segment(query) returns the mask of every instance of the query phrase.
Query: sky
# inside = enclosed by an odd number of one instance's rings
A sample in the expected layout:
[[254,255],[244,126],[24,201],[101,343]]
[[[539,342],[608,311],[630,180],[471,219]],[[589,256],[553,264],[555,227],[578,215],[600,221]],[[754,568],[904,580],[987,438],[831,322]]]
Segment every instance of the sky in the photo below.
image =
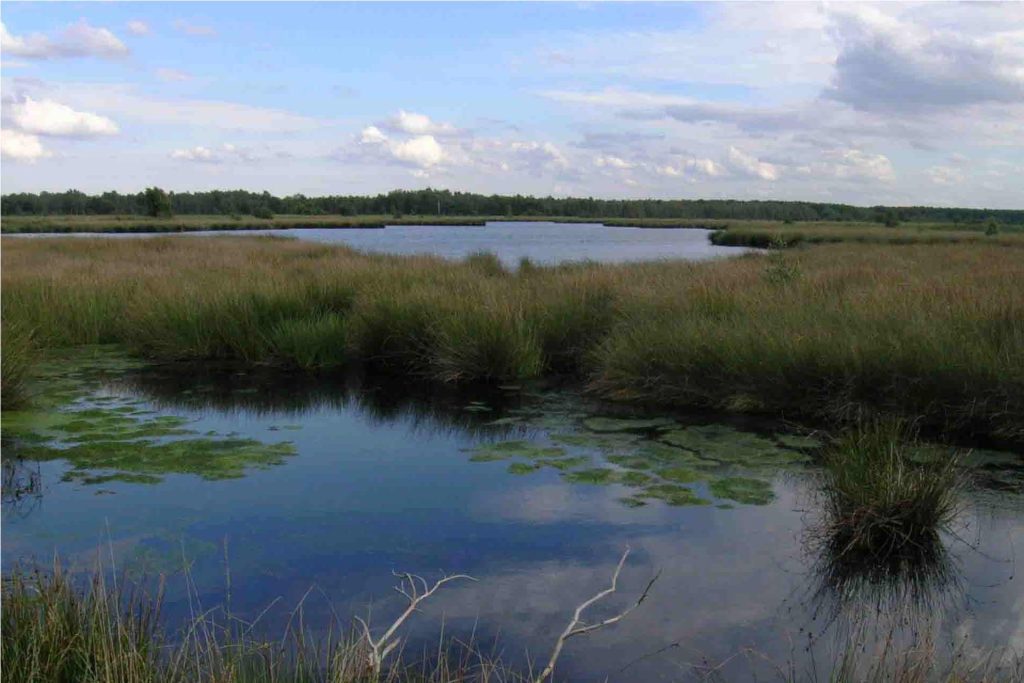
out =
[[6,3],[1,13],[2,191],[136,191],[152,184],[176,191],[240,188],[283,195],[365,194],[428,187],[487,193],[609,197],[789,199],[875,205],[951,205],[990,208],[1024,208],[1024,2],[904,4],[762,3]]

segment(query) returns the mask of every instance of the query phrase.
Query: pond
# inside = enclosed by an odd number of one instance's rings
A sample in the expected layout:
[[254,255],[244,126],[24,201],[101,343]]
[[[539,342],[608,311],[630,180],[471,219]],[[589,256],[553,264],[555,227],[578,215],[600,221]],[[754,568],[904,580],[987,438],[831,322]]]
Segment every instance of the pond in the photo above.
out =
[[569,642],[558,669],[573,680],[681,680],[716,665],[728,681],[793,667],[823,675],[864,618],[934,632],[936,649],[945,654],[965,643],[981,647],[1024,647],[1024,592],[1015,576],[1015,548],[1024,547],[1024,475],[1019,454],[975,451],[967,507],[938,554],[908,574],[837,567],[814,538],[816,459],[825,435],[792,425],[703,414],[628,414],[587,401],[572,388],[546,384],[467,389],[410,386],[357,375],[322,378],[222,366],[143,365],[115,349],[96,347],[58,355],[41,366],[35,411],[4,414],[3,570],[31,561],[48,567],[55,552],[74,570],[88,571],[98,556],[132,578],[170,574],[166,618],[172,622],[188,615],[184,567],[205,607],[224,603],[274,634],[305,595],[306,623],[371,611],[380,626],[401,609],[391,570],[423,574],[466,573],[478,581],[446,584],[408,625],[411,643],[434,643],[440,630],[499,648],[507,661],[544,658],[577,604],[606,586],[625,547],[633,549],[604,617],[629,604],[658,571],[650,599],[616,626]]
[[[324,243],[345,245],[364,251],[406,255],[429,254],[456,259],[481,251],[495,253],[507,266],[516,266],[522,258],[528,258],[540,265],[583,260],[611,263],[660,259],[704,260],[739,254],[750,249],[712,245],[709,240],[710,230],[616,227],[585,223],[524,222],[492,222],[482,226],[391,226],[384,228],[349,228],[339,229],[311,228],[276,230],[187,232],[182,235],[198,236],[224,234],[239,235],[270,234]],[[168,234],[164,233],[67,233],[60,236],[135,238]],[[9,235],[18,238],[35,238],[47,236],[40,234]]]

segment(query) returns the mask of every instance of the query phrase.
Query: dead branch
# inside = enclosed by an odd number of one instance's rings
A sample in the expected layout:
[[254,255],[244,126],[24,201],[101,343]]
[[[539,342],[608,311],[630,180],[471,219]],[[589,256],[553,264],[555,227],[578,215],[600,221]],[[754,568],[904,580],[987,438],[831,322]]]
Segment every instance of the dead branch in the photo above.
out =
[[393,589],[404,596],[408,601],[407,607],[378,639],[373,638],[368,623],[360,617],[355,617],[363,629],[363,636],[370,650],[368,655],[370,671],[376,675],[382,671],[384,661],[391,652],[401,644],[401,638],[394,637],[395,633],[412,614],[417,611],[420,603],[431,596],[444,584],[457,579],[477,580],[473,577],[461,574],[445,576],[429,588],[426,580],[420,576],[404,572],[403,573],[392,572],[401,581]]
[[535,683],[542,683],[553,676],[556,663],[567,640],[573,637],[586,634],[616,623],[621,620],[640,605],[647,597],[651,588],[660,576],[660,571],[650,580],[636,602],[615,616],[590,624],[583,621],[582,616],[586,609],[616,591],[619,576],[631,549],[627,546],[615,569],[610,586],[579,605],[575,610],[573,617],[557,640],[548,663],[540,675],[535,679]]

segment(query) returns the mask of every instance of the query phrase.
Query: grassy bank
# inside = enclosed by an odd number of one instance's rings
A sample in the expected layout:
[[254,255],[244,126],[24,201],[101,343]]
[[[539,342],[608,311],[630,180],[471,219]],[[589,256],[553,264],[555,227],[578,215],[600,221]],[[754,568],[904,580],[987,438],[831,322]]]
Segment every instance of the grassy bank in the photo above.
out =
[[786,224],[785,223],[735,224],[711,234],[711,242],[718,245],[769,248],[783,246],[790,247],[802,244],[848,243],[874,243],[895,245],[914,244],[946,244],[969,243],[996,244],[1001,246],[1024,247],[1024,232],[1018,228],[1003,227],[993,234],[987,234],[984,226],[958,227],[948,224],[908,224],[892,227],[863,223],[812,223]]
[[148,358],[266,361],[320,370],[358,362],[446,382],[514,380],[556,373],[576,374],[597,394],[610,399],[677,407],[702,407],[848,422],[879,411],[921,418],[928,428],[1024,440],[1024,262],[1018,251],[987,244],[909,246],[894,250],[872,245],[836,245],[708,263],[664,262],[624,265],[571,265],[506,272],[493,258],[477,257],[458,264],[436,258],[365,255],[342,248],[271,238],[166,239],[143,240],[7,240],[3,250],[3,321],[32,331],[40,347],[117,342]]

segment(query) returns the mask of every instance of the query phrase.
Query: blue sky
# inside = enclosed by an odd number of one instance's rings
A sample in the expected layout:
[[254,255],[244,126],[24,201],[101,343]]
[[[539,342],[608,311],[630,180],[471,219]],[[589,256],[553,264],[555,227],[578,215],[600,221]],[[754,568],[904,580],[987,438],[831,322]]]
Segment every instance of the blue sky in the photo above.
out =
[[3,191],[137,189],[150,183],[177,190],[241,187],[284,194],[365,193],[429,186],[487,192],[624,197],[730,197],[1020,208],[1016,181],[1024,170],[1024,5],[888,5],[627,3],[3,3]]

